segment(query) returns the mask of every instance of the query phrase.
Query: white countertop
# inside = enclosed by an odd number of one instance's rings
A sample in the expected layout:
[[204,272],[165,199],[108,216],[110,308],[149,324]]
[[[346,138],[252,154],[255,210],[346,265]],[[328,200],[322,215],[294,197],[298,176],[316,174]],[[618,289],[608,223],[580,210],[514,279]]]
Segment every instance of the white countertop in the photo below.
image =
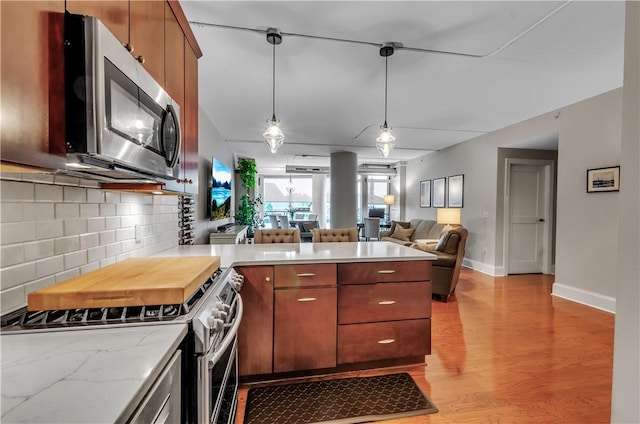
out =
[[436,255],[390,242],[346,242],[324,243],[282,243],[260,244],[218,245],[203,245],[179,246],[161,252],[153,256],[221,256],[221,267],[225,268],[240,265],[269,265],[281,263],[295,264],[300,263],[327,263],[430,260],[436,260]]
[[88,424],[126,422],[174,352],[186,333],[187,324],[172,324],[132,326],[104,329],[95,328],[78,330],[20,333],[4,333],[0,336],[2,393],[1,400],[1,423],[79,423]]

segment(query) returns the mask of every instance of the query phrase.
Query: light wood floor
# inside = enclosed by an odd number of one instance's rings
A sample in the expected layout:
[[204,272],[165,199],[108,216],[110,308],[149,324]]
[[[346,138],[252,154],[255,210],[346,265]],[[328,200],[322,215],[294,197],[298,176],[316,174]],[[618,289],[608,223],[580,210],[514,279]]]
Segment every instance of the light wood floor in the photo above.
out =
[[[614,315],[550,295],[554,276],[532,275],[492,277],[463,268],[455,296],[447,304],[433,301],[432,326],[432,354],[426,357],[426,364],[389,370],[343,373],[340,377],[380,374],[403,371],[410,372],[418,384],[440,410],[438,414],[388,421],[395,424],[440,423],[570,423],[589,424],[610,422],[610,410]],[[240,389],[237,424],[242,424],[248,388]]]

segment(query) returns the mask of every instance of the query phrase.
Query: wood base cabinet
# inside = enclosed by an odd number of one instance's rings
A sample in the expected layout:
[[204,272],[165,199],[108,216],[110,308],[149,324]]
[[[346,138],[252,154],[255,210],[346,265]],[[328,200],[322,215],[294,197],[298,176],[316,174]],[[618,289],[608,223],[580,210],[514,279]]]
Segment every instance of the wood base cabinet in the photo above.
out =
[[331,368],[336,366],[336,312],[337,288],[295,289],[279,289],[275,290],[274,347],[274,372],[283,372],[324,368]]

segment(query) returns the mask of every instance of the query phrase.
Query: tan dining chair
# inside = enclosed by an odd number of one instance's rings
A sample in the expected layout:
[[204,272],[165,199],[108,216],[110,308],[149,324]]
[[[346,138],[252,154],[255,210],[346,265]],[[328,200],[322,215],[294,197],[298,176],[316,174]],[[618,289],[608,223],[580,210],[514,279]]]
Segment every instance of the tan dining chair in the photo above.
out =
[[279,243],[297,243],[301,242],[299,229],[254,229],[254,238],[253,240],[254,244]]
[[358,242],[358,230],[356,226],[351,228],[322,229],[316,228],[312,230],[313,236],[313,242]]

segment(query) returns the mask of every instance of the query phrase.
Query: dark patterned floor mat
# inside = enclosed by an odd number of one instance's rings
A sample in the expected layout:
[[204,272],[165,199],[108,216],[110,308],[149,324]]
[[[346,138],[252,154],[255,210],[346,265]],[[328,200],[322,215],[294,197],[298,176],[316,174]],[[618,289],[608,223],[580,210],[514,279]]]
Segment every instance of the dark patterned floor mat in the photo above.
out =
[[306,424],[317,423],[348,424],[378,421],[438,412],[438,410],[415,383],[408,373],[378,376],[350,378],[253,388],[249,390],[244,424]]

